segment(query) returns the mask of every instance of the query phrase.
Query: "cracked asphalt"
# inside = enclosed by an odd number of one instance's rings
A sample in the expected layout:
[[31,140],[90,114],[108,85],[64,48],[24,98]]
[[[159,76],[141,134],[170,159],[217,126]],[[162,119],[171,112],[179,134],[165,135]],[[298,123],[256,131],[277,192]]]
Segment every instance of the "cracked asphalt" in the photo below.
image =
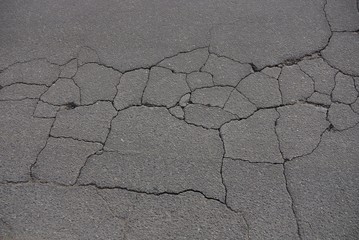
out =
[[100,1],[92,0],[0,1],[0,240],[91,239],[306,239],[359,239],[359,0],[248,0],[226,1],[205,0],[195,1],[142,0]]

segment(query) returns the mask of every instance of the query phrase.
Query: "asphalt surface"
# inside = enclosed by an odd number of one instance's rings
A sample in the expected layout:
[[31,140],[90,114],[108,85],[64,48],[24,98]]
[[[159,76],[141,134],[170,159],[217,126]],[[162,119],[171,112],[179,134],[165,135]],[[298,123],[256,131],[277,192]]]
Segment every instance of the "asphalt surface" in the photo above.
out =
[[0,1],[0,240],[91,239],[322,239],[359,239],[359,3],[355,0],[239,0],[235,1],[145,0],[101,1],[91,0]]

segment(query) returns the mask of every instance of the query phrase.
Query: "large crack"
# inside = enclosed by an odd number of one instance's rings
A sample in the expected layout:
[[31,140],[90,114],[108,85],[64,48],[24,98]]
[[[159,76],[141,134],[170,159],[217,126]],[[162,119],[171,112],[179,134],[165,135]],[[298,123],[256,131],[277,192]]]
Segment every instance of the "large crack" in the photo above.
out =
[[[226,184],[225,185],[225,180],[223,171],[224,161],[226,154],[226,150],[224,140],[220,130],[218,130],[218,133],[221,140],[223,149],[223,153],[221,165],[220,171],[221,179],[223,185],[225,190],[225,193],[224,204],[233,211],[230,207],[227,200],[228,190],[228,188]],[[247,228],[247,236],[249,240],[250,238],[250,226],[248,221],[245,216],[244,212],[238,210],[243,218]]]
[[283,172],[285,183],[286,189],[289,196],[291,200],[291,207],[295,221],[296,221],[297,233],[299,239],[302,239],[301,232],[301,226],[300,226],[297,214],[295,210],[294,203],[294,199],[290,191],[289,191],[287,178],[285,172],[285,162],[287,161],[284,157],[283,153],[281,149],[280,140],[280,138],[277,132],[277,123],[280,117],[280,114],[278,110],[276,109],[277,114],[278,112],[278,116],[277,119],[275,121],[274,131],[277,139],[278,144],[278,148],[284,162],[282,164],[283,168]]
[[46,147],[48,143],[49,139],[51,136],[51,131],[54,125],[55,121],[56,121],[56,116],[59,110],[57,110],[55,116],[54,120],[53,118],[52,121],[52,123],[49,129],[47,138],[45,143],[43,147],[39,152],[36,157],[34,162],[30,165],[29,169],[30,179],[33,180],[37,179],[34,175],[32,170],[33,170],[34,167],[37,163],[38,159],[40,155]]
[[[81,175],[83,170],[87,164],[90,157],[93,157],[91,156],[102,154],[105,148],[105,145],[111,132],[112,128],[112,124],[113,120],[117,117],[120,111],[117,111],[115,115],[114,115],[110,121],[109,125],[108,132],[104,141],[105,142],[97,142],[95,143],[99,143],[103,146],[99,150],[92,154],[87,157],[84,163],[80,168],[77,176],[75,182],[74,180],[74,184],[77,184],[79,179]],[[114,106],[113,101],[112,104],[115,110],[116,108]]]
[[294,218],[296,222],[297,228],[297,234],[299,238],[299,239],[303,239],[301,233],[303,230],[301,229],[300,220],[298,219],[298,215],[296,211],[295,202],[294,197],[293,197],[288,184],[288,181],[285,168],[285,163],[283,163],[283,174],[285,182],[286,189],[291,200],[291,208],[293,212]]
[[21,185],[33,183],[41,185],[47,185],[63,187],[67,188],[76,187],[93,187],[99,190],[114,190],[116,189],[125,191],[133,193],[142,194],[153,196],[157,196],[168,195],[177,196],[186,193],[197,193],[201,195],[206,199],[212,201],[214,201],[223,205],[229,210],[236,213],[241,213],[236,210],[232,208],[225,202],[219,199],[210,197],[201,191],[193,189],[186,189],[179,191],[170,191],[154,192],[150,192],[118,186],[108,187],[110,186],[100,186],[94,183],[81,184],[69,185],[63,184],[56,182],[49,182],[45,180],[42,180],[32,179],[28,181],[8,181],[0,182],[0,185]]

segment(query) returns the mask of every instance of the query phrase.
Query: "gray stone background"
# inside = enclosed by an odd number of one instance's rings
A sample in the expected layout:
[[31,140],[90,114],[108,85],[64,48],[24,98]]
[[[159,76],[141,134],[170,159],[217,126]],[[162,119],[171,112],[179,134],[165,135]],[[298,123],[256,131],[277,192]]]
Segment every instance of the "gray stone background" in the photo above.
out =
[[237,239],[359,239],[359,233],[359,3],[355,0],[244,0],[232,1],[199,0],[123,0],[115,1],[77,0],[19,1],[5,0],[0,3],[0,239]]

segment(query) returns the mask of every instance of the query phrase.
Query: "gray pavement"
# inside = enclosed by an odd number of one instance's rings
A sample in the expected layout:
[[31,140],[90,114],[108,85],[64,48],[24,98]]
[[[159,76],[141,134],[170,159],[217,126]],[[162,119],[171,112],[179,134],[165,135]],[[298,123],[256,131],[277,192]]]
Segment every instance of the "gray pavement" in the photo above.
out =
[[359,239],[359,0],[249,0],[225,1],[205,0],[195,1],[143,0],[99,1],[93,0],[0,1],[0,240],[89,239],[303,239]]

